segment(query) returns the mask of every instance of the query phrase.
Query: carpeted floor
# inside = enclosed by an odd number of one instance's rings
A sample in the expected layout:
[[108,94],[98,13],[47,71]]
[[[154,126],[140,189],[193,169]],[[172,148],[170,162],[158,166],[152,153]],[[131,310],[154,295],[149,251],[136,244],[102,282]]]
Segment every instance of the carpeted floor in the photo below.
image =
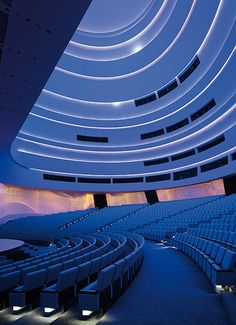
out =
[[231,324],[236,323],[236,295],[221,295],[215,294],[208,280],[195,263],[189,258],[174,248],[147,241],[145,245],[145,258],[140,272],[135,281],[124,295],[103,318],[99,321],[98,325],[139,325],[143,324],[152,325],[173,325],[178,324],[185,325],[195,324],[210,325]]

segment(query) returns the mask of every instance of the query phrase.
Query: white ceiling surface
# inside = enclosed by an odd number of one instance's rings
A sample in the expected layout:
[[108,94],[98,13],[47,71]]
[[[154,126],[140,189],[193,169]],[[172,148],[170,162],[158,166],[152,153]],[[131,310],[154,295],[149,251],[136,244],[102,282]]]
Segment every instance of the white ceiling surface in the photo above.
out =
[[[141,190],[172,187],[197,183],[233,174],[235,170],[235,161],[231,155],[236,151],[235,133],[236,135],[235,84],[233,73],[235,69],[235,26],[236,6],[234,0],[188,0],[184,1],[170,0],[133,0],[127,1],[93,0],[86,13],[60,58],[41,92],[32,109],[11,147],[11,155],[6,154],[4,166],[9,166],[2,177],[2,181],[28,186],[103,192]],[[104,178],[108,179],[142,177],[143,181],[135,183],[115,184],[100,184],[74,183],[43,180],[43,173],[55,175],[90,178]],[[168,157],[194,149],[222,135],[226,136],[225,141],[209,149],[186,158],[150,166],[144,166],[144,161]],[[176,79],[178,87],[164,96],[144,105],[136,107],[134,100],[158,91]],[[182,84],[178,78],[197,55],[201,63]],[[228,165],[202,173],[201,166],[224,157],[228,157]],[[197,176],[175,181],[173,173],[197,167]],[[195,120],[191,121],[191,116],[213,98],[216,104],[211,110]],[[77,141],[77,134],[92,137],[107,137],[109,143]],[[38,53],[46,49],[47,56],[56,62],[51,38],[38,49]],[[166,128],[188,117],[189,124],[167,134]],[[170,180],[151,182],[146,182],[146,177],[168,174],[172,175]],[[162,129],[166,129],[163,135],[141,140],[141,134]],[[27,44],[22,45],[33,49],[34,42],[41,38],[32,30]],[[38,71],[43,71],[47,61],[40,61],[38,65]],[[27,101],[26,94],[19,105],[23,107]],[[29,80],[34,79],[35,73],[28,71]],[[60,34],[66,24],[57,28]],[[33,92],[33,82],[27,92]],[[14,88],[22,91],[22,85]],[[11,169],[14,173],[6,174]]]

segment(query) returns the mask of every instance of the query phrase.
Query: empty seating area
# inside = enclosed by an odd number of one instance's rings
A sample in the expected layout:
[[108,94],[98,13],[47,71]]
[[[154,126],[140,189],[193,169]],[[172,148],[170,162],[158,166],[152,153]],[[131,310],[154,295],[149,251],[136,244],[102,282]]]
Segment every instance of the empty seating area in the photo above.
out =
[[[115,231],[123,231],[127,230],[136,232],[148,239],[160,241],[167,238],[169,233],[172,234],[176,232],[178,228],[183,228],[184,230],[191,224],[198,223],[194,211],[198,209],[200,210],[204,210],[207,204],[213,204],[223,197],[217,196],[215,197],[211,197],[195,199],[163,202],[157,203],[147,207],[126,218],[120,220],[109,227],[110,230]],[[201,218],[206,219],[205,215],[200,214]],[[190,218],[192,210],[194,216]]]
[[[64,311],[74,304],[78,304],[81,318],[87,316],[95,312],[104,311],[120,296],[133,280],[141,265],[144,240],[140,235],[126,233],[120,234],[115,234],[110,232],[87,235],[81,235],[80,237],[60,238],[56,239],[57,248],[50,252],[23,260],[16,262],[5,259],[0,260],[0,302],[1,308],[7,308],[9,305],[12,313],[18,313],[40,307],[42,315],[47,316],[52,314],[60,310]],[[95,294],[98,299],[96,305],[92,304],[88,305],[87,301],[93,300]],[[109,295],[109,305],[104,297]],[[87,288],[93,288],[90,292]],[[84,297],[86,294],[86,302]]]
[[[24,250],[30,253],[18,260],[2,257],[0,261],[0,304],[2,308],[9,308],[13,314],[37,308],[43,316],[50,316],[57,312],[63,312],[75,305],[78,307],[78,319],[82,320],[97,314],[103,314],[108,308],[112,306],[134,279],[142,264],[143,254],[144,238],[159,242],[163,242],[170,247],[175,247],[193,259],[205,274],[217,292],[231,292],[235,290],[236,284],[236,195],[220,196],[172,202],[156,203],[152,205],[135,205],[86,210],[68,213],[68,220],[65,214],[51,215],[40,217],[26,217],[7,222],[0,227],[1,236],[24,239],[25,243]],[[43,250],[39,249],[36,254],[32,247],[43,245]],[[17,226],[21,230],[18,237],[14,237]]]
[[131,215],[136,213],[149,205],[145,204],[134,204],[130,205],[116,206],[106,207],[95,212],[96,213],[91,214],[90,218],[86,218],[82,220],[78,223],[75,223],[65,230],[65,233],[73,234],[78,233],[87,233],[94,232],[100,230],[110,229],[110,226],[118,221],[124,219],[122,218],[127,218]]
[[226,247],[220,243],[219,244],[213,240],[209,239],[205,239],[186,233],[179,233],[175,235],[172,241],[172,244],[182,251],[188,255],[196,262],[206,275],[213,285],[219,292],[224,290],[228,291],[235,290],[236,282],[236,252]]
[[16,238],[23,239],[26,237],[29,241],[30,237],[34,240],[57,238],[66,235],[73,235],[93,233],[99,230],[104,230],[114,223],[148,206],[147,204],[131,204],[133,205],[114,206],[104,208],[100,210],[96,209],[92,209],[63,213],[47,215],[38,217],[39,216],[31,216],[12,220],[0,226],[0,236],[3,238]]
[[[44,239],[51,239],[54,233],[55,237],[60,233],[60,228],[64,226],[68,226],[69,224],[73,224],[73,222],[77,222],[89,216],[93,212],[98,209],[89,209],[87,210],[81,210],[70,212],[65,212],[54,214],[39,216],[32,216],[19,218],[11,220],[4,224],[0,225],[0,236],[3,238],[20,237],[24,240],[25,235],[29,241],[30,238],[34,239],[42,239],[42,235]],[[41,236],[37,236],[38,233]]]
[[235,290],[236,284],[236,197],[234,194],[215,204],[215,208],[205,212],[211,217],[207,222],[200,223],[198,226],[188,228],[184,233],[177,232],[168,243],[173,245],[192,258],[199,266],[206,275],[212,284],[218,292]]

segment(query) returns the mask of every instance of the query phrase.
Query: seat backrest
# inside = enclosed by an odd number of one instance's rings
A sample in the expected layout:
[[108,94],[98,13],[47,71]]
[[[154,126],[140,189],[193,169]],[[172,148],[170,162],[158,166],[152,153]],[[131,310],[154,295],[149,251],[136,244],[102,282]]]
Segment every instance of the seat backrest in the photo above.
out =
[[91,260],[92,265],[90,271],[90,275],[94,274],[95,272],[99,271],[99,267],[101,262],[101,258],[100,257],[96,257],[98,258],[93,258],[95,259]]
[[39,267],[35,265],[33,266],[32,266],[21,269],[20,283],[24,283],[26,275],[31,272],[36,271],[38,268]]
[[107,266],[108,257],[109,257],[107,253],[105,253],[105,254],[101,256],[101,261],[99,267],[100,270]]
[[227,242],[228,244],[232,244],[234,239],[234,235],[235,237],[236,235],[234,232],[230,232],[229,237],[228,236]]
[[42,287],[44,283],[46,278],[47,270],[45,269],[41,269],[36,271],[28,273],[25,278],[25,280],[23,288],[26,292],[27,291],[33,290],[33,289]]
[[14,266],[11,267],[3,269],[0,271],[0,275],[4,275],[4,274],[12,272],[16,270],[17,268]]
[[20,278],[21,271],[15,271],[7,274],[5,274],[0,276],[0,292],[2,292],[6,290],[11,289],[17,286],[19,282]]
[[197,245],[198,250],[199,248],[200,250],[203,244],[203,241],[200,237]]
[[222,242],[227,242],[227,240],[229,236],[229,232],[228,231],[224,231],[224,233],[222,237]]
[[222,262],[226,249],[224,247],[220,246],[217,253],[215,260],[216,264],[220,265]]
[[90,260],[90,254],[92,253],[87,253],[83,255],[83,263],[84,263]]
[[208,242],[205,253],[208,255],[210,255],[213,245],[213,243],[209,241]]
[[78,268],[76,267],[72,267],[72,268],[62,271],[59,273],[58,280],[56,286],[56,290],[59,291],[59,292],[71,287],[75,284],[77,274],[78,270]]
[[210,258],[214,260],[217,254],[219,247],[219,245],[215,244],[213,244],[213,247],[210,254]]
[[116,267],[114,264],[107,267],[102,270],[101,271],[98,278],[97,283],[95,287],[95,290],[99,292],[103,291],[106,288],[110,285],[112,284],[112,282],[114,274]]
[[[221,266],[223,270],[227,270],[236,271],[236,253],[230,250],[226,249],[221,265]],[[236,279],[236,276],[235,277]]]
[[59,274],[62,269],[62,265],[61,263],[57,263],[59,264],[52,265],[47,268],[47,274],[45,282],[47,283],[51,283],[51,282],[56,280],[57,279]]
[[114,272],[113,281],[117,280],[118,278],[122,276],[126,261],[123,257],[122,259],[121,259],[114,263],[115,267],[116,265],[116,270]]
[[85,280],[89,276],[92,263],[89,261],[87,262],[86,262],[82,264],[78,265],[77,269],[78,269],[76,280],[76,283],[78,283],[83,280]]
[[46,262],[39,263],[38,265],[40,269],[49,267],[50,266],[50,262],[48,261],[44,261]]
[[205,252],[207,245],[208,241],[207,243],[207,240],[203,240],[203,242],[201,250],[203,252]]
[[79,257],[75,257],[74,260],[74,265],[77,266],[83,263],[83,256],[77,256]]
[[74,266],[74,261],[75,260],[72,259],[62,262],[62,266],[63,270],[69,269],[70,268]]
[[51,265],[53,265],[57,264],[61,262],[61,258],[59,257],[51,259]]

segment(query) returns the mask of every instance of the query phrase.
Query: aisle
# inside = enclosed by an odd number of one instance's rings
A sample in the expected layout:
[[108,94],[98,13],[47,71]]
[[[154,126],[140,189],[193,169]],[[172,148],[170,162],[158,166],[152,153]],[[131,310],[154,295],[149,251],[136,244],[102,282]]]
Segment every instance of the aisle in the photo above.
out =
[[[145,259],[141,270],[135,281],[128,290],[113,307],[98,323],[100,325],[162,325],[188,324],[215,325],[220,325],[233,324],[233,314],[229,315],[228,309],[223,302],[225,298],[221,296],[214,293],[207,279],[204,275],[192,260],[176,249],[151,242],[146,242],[144,251]],[[236,296],[227,297],[231,304],[236,302]],[[232,312],[236,312],[236,309]]]

